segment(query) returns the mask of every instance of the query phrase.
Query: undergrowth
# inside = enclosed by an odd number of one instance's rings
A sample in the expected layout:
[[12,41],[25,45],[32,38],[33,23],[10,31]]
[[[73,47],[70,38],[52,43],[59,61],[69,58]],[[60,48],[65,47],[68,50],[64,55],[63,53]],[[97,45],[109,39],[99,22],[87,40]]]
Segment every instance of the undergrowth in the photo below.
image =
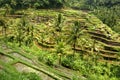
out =
[[42,80],[37,74],[33,73],[17,73],[11,74],[4,71],[0,71],[0,80]]
[[[59,62],[59,56],[55,53],[51,51],[47,51],[39,49],[35,44],[34,46],[30,47],[22,46],[22,50],[23,48],[26,52],[31,53],[34,55],[38,56],[38,60],[41,62],[46,64],[47,65],[52,67],[58,65],[63,66],[70,69],[77,71],[79,71],[82,75],[83,76],[89,80],[97,80],[95,79],[102,80],[119,80],[120,78],[120,67],[119,65],[115,65],[108,63],[97,62],[94,58],[94,56],[89,57],[85,58],[83,58],[83,56],[78,54],[78,52],[73,58],[73,55],[72,54],[68,54],[64,56],[62,56],[61,64],[57,63]],[[78,80],[78,79],[73,77],[73,80]]]

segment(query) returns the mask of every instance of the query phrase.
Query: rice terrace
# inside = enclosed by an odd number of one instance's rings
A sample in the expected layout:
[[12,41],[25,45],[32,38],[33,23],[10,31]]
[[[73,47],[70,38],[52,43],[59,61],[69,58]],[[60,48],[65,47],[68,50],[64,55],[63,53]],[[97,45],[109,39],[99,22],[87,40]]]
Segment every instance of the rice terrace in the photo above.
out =
[[120,80],[120,0],[0,0],[0,80]]

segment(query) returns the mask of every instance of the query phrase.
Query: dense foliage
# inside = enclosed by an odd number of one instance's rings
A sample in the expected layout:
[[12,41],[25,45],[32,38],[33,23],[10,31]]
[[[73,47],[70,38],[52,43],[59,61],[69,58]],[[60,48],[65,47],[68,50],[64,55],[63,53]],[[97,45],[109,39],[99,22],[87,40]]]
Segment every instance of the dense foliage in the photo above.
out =
[[106,24],[116,31],[118,32],[120,29],[119,30],[120,22],[120,14],[119,16],[120,12],[120,0],[73,0],[75,1],[70,0],[70,6],[76,9],[91,10],[92,10],[94,14]]
[[33,7],[31,8],[59,8],[63,7],[65,1],[63,0],[0,0],[0,5],[1,7],[7,5],[5,4],[9,4],[12,8],[16,9],[27,8]]
[[[116,64],[117,65],[113,65],[108,63],[98,63],[99,59],[102,60],[102,58],[95,54],[100,54],[102,53],[98,50],[105,46],[99,45],[95,44],[95,40],[94,40],[90,38],[90,34],[84,33],[86,32],[90,30],[90,31],[100,29],[96,27],[98,26],[103,26],[105,25],[99,22],[93,23],[98,20],[90,14],[82,14],[82,13],[77,11],[77,15],[76,11],[72,10],[68,12],[63,11],[63,12],[59,10],[59,12],[54,12],[54,10],[49,11],[49,10],[44,11],[40,10],[40,11],[34,9],[47,8],[63,8],[67,1],[72,8],[77,9],[82,9],[86,11],[91,11],[93,15],[94,14],[100,19],[106,24],[114,29],[120,30],[116,28],[120,25],[119,22],[120,17],[119,12],[120,8],[119,1],[117,0],[0,0],[0,6],[4,8],[0,18],[1,41],[5,40],[6,44],[11,43],[16,47],[15,44],[20,47],[28,53],[34,53],[31,55],[37,55],[39,61],[46,64],[47,65],[53,67],[59,67],[60,66],[68,68],[81,73],[83,77],[88,78],[88,80],[97,80],[95,79],[103,80],[119,80],[120,78],[120,66]],[[41,80],[37,75],[33,73],[29,73],[15,74],[9,76],[9,74],[3,71],[1,75],[0,73],[1,78],[5,79],[12,80],[16,79],[18,76],[21,80],[22,78],[26,80],[28,79],[33,80]],[[111,42],[111,41],[104,39],[103,38],[108,36],[101,34],[103,36],[102,40],[106,41],[107,43]],[[80,22],[77,17],[78,16],[79,16],[82,21]],[[16,13],[13,15],[9,15],[14,12]],[[73,20],[76,20],[72,22],[74,23],[69,23]],[[116,47],[113,45],[111,45],[111,47]],[[35,8],[33,9],[27,9],[28,8]],[[54,19],[54,18],[56,14],[56,19]],[[78,49],[81,52],[77,52]],[[116,57],[114,61],[117,61]],[[23,9],[24,10],[17,10],[19,9]],[[104,31],[107,32],[106,30],[110,28],[108,28]],[[95,27],[97,29],[92,29]],[[97,49],[96,45],[99,47]],[[25,9],[27,10],[25,12],[24,9]],[[18,17],[20,18],[16,18],[16,16]],[[95,52],[95,51],[99,51],[97,52],[99,53]],[[78,79],[74,79],[72,80],[76,80]],[[19,15],[15,15],[18,14],[19,12]],[[69,19],[66,18],[69,17]],[[92,20],[94,18],[96,19]],[[108,32],[110,32],[109,29]],[[69,21],[66,20],[71,20]],[[97,36],[100,37],[102,36]],[[78,54],[75,53],[80,53]]]

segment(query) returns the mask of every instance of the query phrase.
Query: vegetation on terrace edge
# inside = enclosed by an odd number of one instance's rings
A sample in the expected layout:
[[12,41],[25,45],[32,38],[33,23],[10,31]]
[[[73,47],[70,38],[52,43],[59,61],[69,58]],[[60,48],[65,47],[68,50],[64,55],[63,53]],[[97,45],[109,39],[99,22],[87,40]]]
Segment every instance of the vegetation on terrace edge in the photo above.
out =
[[[7,17],[1,18],[3,21],[3,22],[7,20],[7,28],[4,29],[4,24],[3,27],[3,32],[1,35],[2,38],[1,39],[11,43],[11,40],[13,44],[17,44],[18,42],[18,46],[22,46],[24,45],[28,46],[32,46],[32,44],[36,44],[37,47],[35,48],[34,47],[27,48],[27,52],[33,53],[33,55],[36,54],[39,56],[39,60],[48,65],[51,66],[61,65],[71,69],[73,69],[81,72],[83,76],[90,78],[96,78],[91,75],[89,75],[91,72],[92,71],[96,73],[94,74],[99,73],[96,76],[101,75],[101,79],[106,77],[107,79],[114,74],[114,76],[118,77],[119,73],[115,71],[115,73],[111,72],[111,70],[114,69],[111,64],[111,68],[108,68],[109,62],[107,65],[103,63],[96,64],[97,59],[98,55],[91,54],[91,52],[93,53],[97,53],[93,51],[92,52],[93,45],[91,45],[93,42],[92,38],[91,40],[89,34],[86,34],[86,30],[90,31],[94,31],[96,29],[96,30],[100,28],[100,25],[103,25],[103,23],[99,21],[99,19],[98,19],[93,16],[80,11],[68,10],[67,11],[63,10],[63,12],[61,9],[60,13],[56,11],[50,11],[52,10],[47,11],[47,12],[51,12],[51,14],[45,14],[47,10],[41,10],[40,12],[36,10],[33,11],[35,12],[31,14],[31,10],[25,10],[27,11],[23,13],[27,13],[27,15],[22,17],[23,18],[10,18],[6,16]],[[112,39],[116,39],[119,35],[115,33],[109,28],[107,26],[103,28],[105,28],[109,31],[112,36],[111,37]],[[93,17],[96,21],[97,19],[98,21],[98,22],[91,23],[91,21],[89,21],[89,17]],[[102,45],[98,42],[97,42],[95,47],[100,47],[104,49],[103,45]],[[76,52],[77,46],[79,47],[81,45],[82,52]],[[42,50],[38,48],[39,47],[46,50],[47,48],[48,52],[49,53],[44,52],[40,53],[41,51]],[[98,67],[102,70],[99,72],[99,69],[94,68],[90,68],[90,65],[96,65],[93,67]],[[87,46],[88,49],[91,48],[90,52],[84,52],[84,51]],[[104,29],[102,30],[105,36],[107,37],[106,29]],[[105,66],[106,68],[104,69],[108,70],[105,74],[103,69],[101,69]],[[72,19],[73,13],[78,19]],[[55,14],[59,14],[60,15],[56,16],[55,23],[53,16],[57,15]],[[96,26],[96,28],[91,27],[86,27],[89,26]],[[66,39],[68,39],[67,42],[68,45],[66,45]],[[119,65],[116,69],[119,71]],[[118,35],[117,37],[113,37],[114,35]],[[80,16],[81,16],[80,21],[78,21]],[[87,53],[89,54],[88,58],[86,54]],[[111,73],[111,75],[105,75],[109,73],[110,74]],[[33,17],[29,17],[30,14],[30,16],[34,16]],[[72,47],[73,49],[75,51],[72,51]],[[84,27],[79,27],[79,26],[83,26]],[[75,22],[72,20],[76,20]],[[110,69],[110,73],[108,72]],[[41,22],[39,20],[40,18]],[[72,25],[71,26],[71,27],[68,26]],[[36,41],[37,38],[37,43]],[[85,41],[90,41],[88,42]],[[24,48],[23,49],[26,51]],[[88,61],[93,61],[91,62]],[[13,23],[14,21],[14,25]],[[9,23],[9,27],[8,25]],[[74,56],[73,54],[74,52]],[[100,66],[101,64],[101,68]]]
[[119,30],[120,22],[120,14],[119,16],[120,12],[120,0],[76,0],[72,1],[74,0],[68,0],[71,2],[69,2],[71,6],[72,7],[76,9],[80,9],[79,10],[81,9],[85,11],[86,10],[87,11],[91,10],[93,14],[95,14],[99,19],[103,21],[103,23],[107,24],[107,25],[117,32],[119,33],[120,28]]
[[[37,66],[41,67],[40,63],[48,65],[48,66],[42,66],[43,70],[46,70],[50,72],[51,72],[50,76],[57,77],[58,80],[62,78],[67,79],[67,75],[63,76],[64,75],[56,71],[64,72],[62,73],[66,74],[73,80],[78,80],[83,79],[94,80],[98,79],[98,75],[99,76],[99,80],[104,80],[102,79],[111,80],[118,80],[120,79],[119,75],[120,69],[119,63],[120,65],[120,39],[119,34],[111,30],[108,26],[104,24],[97,18],[92,14],[89,14],[85,12],[73,10],[69,9],[69,10],[60,9],[62,10],[36,10],[32,9],[20,10],[14,11],[14,14],[10,14],[12,13],[11,5],[7,4],[5,8],[0,13],[1,14],[0,21],[0,28],[1,32],[0,36],[1,42],[0,51],[1,57],[0,64],[0,68],[4,67],[6,68],[1,72],[4,73],[6,77],[3,76],[2,78],[5,79],[7,78],[11,80],[15,75],[15,78],[19,76],[22,78],[27,79],[34,79],[39,80],[39,78],[35,79],[40,75],[36,76],[37,75],[33,73],[33,74],[30,73],[31,78],[27,72],[25,76],[24,77],[24,73],[14,72],[9,74],[13,77],[7,76],[6,76],[8,73],[14,71],[12,68],[19,68],[9,64],[4,64],[2,60],[1,62],[4,52],[6,54],[5,55],[13,57],[14,55],[9,53],[9,49],[13,51],[18,48],[18,52],[16,54],[20,53],[19,54],[23,53],[22,51],[27,52],[23,54],[27,55],[28,56],[30,54],[40,61],[38,62],[36,61]],[[22,57],[16,57],[15,55],[15,60],[10,63],[17,63],[24,60],[20,58]],[[28,66],[26,68],[30,67],[35,68],[35,67],[30,66],[34,64],[28,62],[25,57],[25,62],[21,62]],[[50,70],[46,69],[50,65],[55,71]],[[12,47],[10,48],[6,48],[5,46]],[[70,69],[70,73],[66,70]],[[85,78],[83,78],[78,74],[80,74]],[[10,66],[11,67],[10,69],[12,70],[8,70]],[[6,70],[9,71],[9,72],[5,72]],[[71,73],[74,74],[74,75],[69,74]],[[18,58],[18,60],[16,60],[16,58]],[[41,68],[37,68],[38,70]],[[6,67],[8,65],[9,67]],[[45,72],[42,73],[46,73],[46,71]],[[55,74],[57,75],[52,75]]]
[[95,14],[102,22],[106,24],[110,27],[115,31],[119,33],[120,19],[120,15],[119,17],[120,11],[119,12],[120,8],[120,4],[119,6],[120,1],[118,0],[51,0],[53,1],[49,0],[27,0],[29,1],[25,0],[11,0],[7,1],[5,0],[1,0],[0,3],[0,7],[3,7],[9,9],[9,12],[8,10],[5,12],[8,12],[12,14],[14,14],[15,10],[22,9],[32,8],[37,9],[53,9],[51,8],[56,9],[67,8],[72,7],[72,8],[80,10],[80,9],[84,11],[90,11],[90,13]]

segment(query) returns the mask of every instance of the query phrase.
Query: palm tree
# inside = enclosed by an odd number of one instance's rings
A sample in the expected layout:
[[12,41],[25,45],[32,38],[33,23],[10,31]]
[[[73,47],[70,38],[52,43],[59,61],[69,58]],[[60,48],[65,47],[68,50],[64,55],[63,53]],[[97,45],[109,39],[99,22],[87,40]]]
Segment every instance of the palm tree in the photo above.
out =
[[21,47],[22,43],[22,34],[23,36],[22,26],[20,25],[18,25],[17,29],[18,37],[17,35],[17,40],[19,43],[19,47]]
[[24,39],[26,37],[25,34],[26,32],[28,35],[29,31],[26,31],[26,22],[24,16],[20,21],[17,27],[17,34],[18,32],[17,40],[19,43],[19,48],[21,46]]
[[[72,43],[73,49],[74,49],[73,56],[75,55],[75,51],[76,45],[78,41],[77,40],[81,34],[81,32],[84,28],[84,27],[79,21],[75,21],[74,24],[73,28],[70,35],[68,40],[67,43]],[[80,29],[81,29],[81,30],[80,31]]]
[[31,44],[33,42],[34,36],[34,26],[32,24],[30,31],[31,29],[31,35],[30,33],[31,37]]
[[11,13],[12,9],[10,5],[9,4],[5,4],[5,10],[6,8],[4,15],[5,16]]
[[34,29],[34,26],[32,25],[33,26],[29,25],[28,28],[29,26],[28,30],[29,28],[28,33],[28,35],[25,35],[28,37],[26,41],[26,46],[31,46],[33,42],[34,33],[33,35],[34,31],[33,33]]
[[2,35],[3,33],[4,28],[3,30],[4,27],[2,26],[5,26],[5,23],[3,19],[0,19],[0,25],[2,28]]
[[60,43],[58,42],[62,40],[62,32],[63,24],[64,20],[62,14],[58,14],[58,16],[55,24],[55,28],[56,32],[53,32],[54,34],[55,39],[57,44]]
[[63,25],[62,25],[64,21],[63,18],[62,14],[58,14],[57,21],[56,19],[55,27],[56,31],[61,32],[63,27]]
[[59,42],[56,46],[56,53],[58,54],[59,58],[59,65],[61,65],[61,60],[63,55],[65,55],[65,44],[63,42]]
[[5,19],[1,18],[0,21],[0,26],[2,26],[2,34],[6,39],[7,34],[6,36],[7,27]]
[[20,22],[17,28],[18,36],[19,47],[20,45],[21,47],[22,42],[25,43],[26,46],[30,46],[30,45],[33,41],[33,34],[34,26],[30,24],[29,24],[28,20],[24,17],[23,17]]

